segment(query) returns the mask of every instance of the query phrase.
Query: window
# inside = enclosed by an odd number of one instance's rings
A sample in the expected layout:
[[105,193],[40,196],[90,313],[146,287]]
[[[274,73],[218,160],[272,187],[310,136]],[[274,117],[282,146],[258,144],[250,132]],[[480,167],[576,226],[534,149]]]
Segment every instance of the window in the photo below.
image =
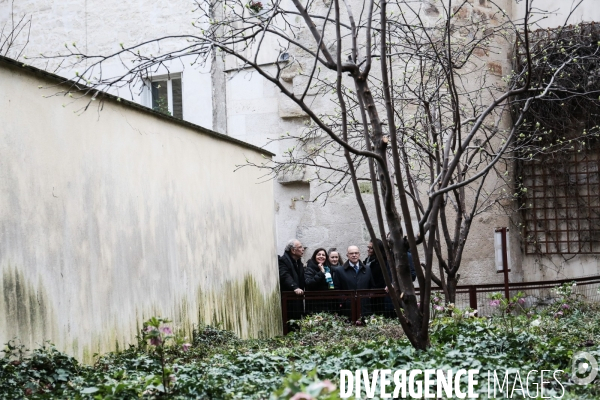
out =
[[180,74],[171,74],[171,76],[153,77],[149,83],[149,92],[151,100],[151,104],[149,104],[153,110],[176,117],[176,118],[183,119],[182,95],[182,82]]
[[526,253],[565,254],[600,254],[600,147],[598,143],[587,143],[571,152],[558,156],[547,156],[542,160],[526,162],[523,166],[523,183],[527,190],[524,207],[526,248]]

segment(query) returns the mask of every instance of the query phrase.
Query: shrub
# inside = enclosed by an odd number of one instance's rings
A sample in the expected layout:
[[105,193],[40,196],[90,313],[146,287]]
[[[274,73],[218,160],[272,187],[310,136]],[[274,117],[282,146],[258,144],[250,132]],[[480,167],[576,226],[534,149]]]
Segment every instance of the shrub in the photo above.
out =
[[[431,348],[427,351],[416,351],[402,334],[397,321],[374,317],[365,320],[365,326],[352,326],[343,319],[325,314],[313,315],[298,322],[299,330],[284,337],[264,339],[241,340],[230,332],[207,326],[195,329],[191,345],[184,350],[182,340],[164,319],[156,318],[145,324],[138,344],[124,351],[109,353],[99,357],[94,366],[80,365],[76,360],[47,345],[26,355],[24,348],[11,340],[0,358],[0,398],[96,398],[127,399],[139,397],[156,398],[168,395],[175,399],[199,398],[224,399],[299,399],[303,398],[332,399],[338,397],[339,370],[344,369],[355,370],[359,368],[373,369],[471,369],[505,371],[544,369],[566,371],[559,378],[567,391],[564,399],[599,398],[600,389],[597,383],[584,386],[574,385],[571,379],[571,359],[576,351],[585,350],[600,359],[600,312],[596,307],[580,306],[556,319],[551,312],[540,311],[532,318],[524,314],[497,315],[491,318],[478,318],[457,309],[444,310],[431,323]],[[486,388],[482,379],[478,390],[483,396]],[[505,323],[505,318],[512,318],[509,330]]]

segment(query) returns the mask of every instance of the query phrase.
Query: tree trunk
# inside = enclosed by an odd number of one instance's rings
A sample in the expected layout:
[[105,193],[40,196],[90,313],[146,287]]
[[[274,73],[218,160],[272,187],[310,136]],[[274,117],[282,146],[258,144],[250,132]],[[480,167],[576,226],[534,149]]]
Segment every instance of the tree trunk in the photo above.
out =
[[456,298],[456,289],[458,281],[457,281],[455,272],[452,272],[447,275],[447,291],[446,304],[452,303],[455,304]]

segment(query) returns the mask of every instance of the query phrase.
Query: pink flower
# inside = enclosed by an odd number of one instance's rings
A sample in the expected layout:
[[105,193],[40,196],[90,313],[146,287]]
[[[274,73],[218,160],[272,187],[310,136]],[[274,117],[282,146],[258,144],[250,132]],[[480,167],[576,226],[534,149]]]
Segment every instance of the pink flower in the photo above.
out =
[[434,296],[433,301],[437,303],[438,302],[441,300],[437,297],[435,297]]
[[190,349],[192,345],[189,343],[184,343],[182,346],[182,350],[185,352],[189,351],[189,349]]
[[158,337],[154,337],[150,338],[150,344],[154,346],[159,346],[162,342],[161,338],[157,336]]
[[439,311],[443,311],[444,309],[444,307],[439,305],[435,305],[434,308],[435,310]]
[[325,389],[329,392],[333,392],[336,388],[336,386],[329,380],[327,379],[321,382],[324,389]]
[[160,332],[167,335],[172,335],[172,331],[170,327],[168,326],[164,326],[160,328]]
[[563,304],[562,307],[564,309],[569,309],[570,308],[569,304]]
[[555,319],[556,318],[557,318],[563,315],[563,313],[564,312],[560,311],[554,314]]
[[147,326],[145,330],[149,333],[154,331],[157,330],[156,327],[152,326]]
[[489,305],[495,307],[500,305],[500,300],[497,299],[495,300],[490,301]]
[[519,297],[518,302],[520,305],[524,305],[525,304],[525,300],[524,298],[520,298]]

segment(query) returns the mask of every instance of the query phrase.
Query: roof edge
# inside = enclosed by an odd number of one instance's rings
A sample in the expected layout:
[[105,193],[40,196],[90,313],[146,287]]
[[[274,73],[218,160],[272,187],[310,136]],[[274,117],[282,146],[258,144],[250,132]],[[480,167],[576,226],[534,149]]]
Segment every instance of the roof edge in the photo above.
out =
[[[96,97],[104,101],[109,101],[135,109],[139,111],[170,122],[175,124],[189,128],[217,139],[236,144],[264,155],[272,157],[276,155],[267,150],[227,135],[217,132],[178,118],[158,112],[150,108],[141,105],[133,101],[120,98],[107,92],[98,90],[98,94]],[[0,64],[4,64],[17,69],[24,70],[34,75],[50,80],[55,81],[60,85],[76,85],[78,91],[91,90],[97,90],[77,83],[70,79],[65,78],[58,75],[1,55],[0,56]]]

